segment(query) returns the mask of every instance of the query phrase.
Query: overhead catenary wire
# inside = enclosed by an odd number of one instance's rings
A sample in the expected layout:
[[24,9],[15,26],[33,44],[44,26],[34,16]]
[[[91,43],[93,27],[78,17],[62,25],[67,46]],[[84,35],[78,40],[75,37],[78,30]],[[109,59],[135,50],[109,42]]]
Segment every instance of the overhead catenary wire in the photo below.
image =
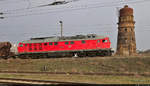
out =
[[[37,6],[28,8],[22,8],[18,9],[10,10],[3,11],[3,13],[9,13],[10,11],[10,14],[12,10],[12,12],[19,11],[27,10],[35,8],[40,8],[41,5]],[[111,2],[103,3],[89,4],[88,5],[98,5],[102,4],[103,6],[109,4],[118,3],[122,2],[126,3],[130,2],[128,3],[132,3],[133,2],[128,1],[124,2],[125,1],[118,1],[116,2]],[[146,0],[140,0],[138,1],[134,1],[133,4],[134,2],[138,2],[141,1],[139,2],[143,1],[142,2]],[[59,8],[54,9],[54,10],[59,9],[63,9],[61,7]],[[84,5],[84,7],[87,6],[87,5]],[[27,0],[27,1],[28,1],[29,0]]]
[[[23,11],[32,9],[36,8],[40,8],[48,6],[53,6],[53,5],[49,5],[52,3],[48,4],[44,4],[36,6],[31,6],[31,1],[29,0],[24,0],[28,2],[28,7],[24,8],[15,9],[11,10],[8,10],[2,11],[6,14],[8,14],[12,12]],[[78,1],[80,0],[70,0],[72,1],[68,1],[68,3]],[[63,4],[62,3],[62,5],[63,5]],[[54,6],[55,6],[56,5],[54,5]]]
[[35,11],[32,11],[27,14],[21,14],[9,16],[5,16],[5,18],[16,17],[27,16],[32,15],[36,15],[47,14],[52,13],[65,12],[73,11],[78,10],[89,9],[96,8],[107,7],[111,7],[124,4],[130,4],[128,3],[133,4],[139,3],[146,2],[148,1],[146,0],[137,0],[139,1],[135,1],[125,2],[117,3],[105,5],[106,4],[102,5],[104,4],[100,5],[101,4],[88,6],[74,7],[73,9],[73,7],[69,9],[70,8],[66,9],[62,9],[62,8],[59,10],[55,10],[55,9],[51,11],[51,9],[46,9],[46,11],[45,12],[41,12],[33,13]]
[[[50,7],[49,4],[42,4],[43,5],[33,6],[33,7],[30,7],[28,8],[27,6],[26,8],[13,9],[13,10],[5,10],[5,11],[3,11],[3,12],[8,14],[8,13],[11,13],[11,12],[16,12],[16,11],[24,11],[24,10],[30,10],[30,9],[34,9],[34,8],[48,7],[48,6]],[[113,1],[113,2],[103,2],[104,3],[88,4],[88,5],[98,5],[98,4],[104,4],[105,5],[105,4],[112,4],[112,3],[125,2],[125,1],[116,1],[116,2]],[[54,9],[55,11],[56,9],[62,9],[61,7],[59,8]],[[72,2],[76,1],[76,0],[72,0]],[[25,1],[28,1],[30,3],[29,0],[25,0]],[[78,2],[79,0],[77,0]],[[55,7],[53,6],[53,7]],[[128,0],[129,1],[129,0]],[[71,2],[71,1],[70,1]],[[127,2],[127,1],[126,1]],[[55,5],[56,6],[56,5]]]
[[[48,6],[48,4],[43,4],[45,5],[40,5],[31,7],[27,8],[29,7],[25,8],[22,8],[10,10],[7,10],[3,11],[3,13],[8,14],[13,14],[13,12],[25,11],[26,10],[30,12],[32,12],[31,9],[40,8],[47,7],[51,7],[51,6]],[[81,6],[83,5],[76,6],[79,7],[87,7],[92,5],[96,6],[94,5],[104,5],[102,6],[110,4],[119,3],[125,2],[125,1],[115,1],[117,2],[112,1],[114,2],[109,2],[97,3],[85,5]],[[60,8],[48,9],[45,10],[53,10],[62,9],[62,7],[58,7]],[[72,6],[68,7],[65,8],[72,8]],[[41,9],[39,10],[35,10],[37,11],[41,11]],[[126,3],[127,2],[129,1],[126,1]],[[52,8],[53,7],[54,7],[53,5]],[[140,1],[141,1],[142,0],[140,0]],[[145,1],[146,0],[144,0],[144,1]],[[42,10],[43,10],[43,9],[42,8]]]

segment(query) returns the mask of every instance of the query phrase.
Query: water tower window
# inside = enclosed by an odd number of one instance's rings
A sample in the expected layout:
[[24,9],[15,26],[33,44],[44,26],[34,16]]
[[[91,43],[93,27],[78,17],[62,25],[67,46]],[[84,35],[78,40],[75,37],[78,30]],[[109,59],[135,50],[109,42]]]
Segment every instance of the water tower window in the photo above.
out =
[[127,38],[125,38],[125,43],[127,43]]
[[127,32],[127,28],[125,28],[125,32]]
[[135,41],[133,37],[132,40],[133,41]]

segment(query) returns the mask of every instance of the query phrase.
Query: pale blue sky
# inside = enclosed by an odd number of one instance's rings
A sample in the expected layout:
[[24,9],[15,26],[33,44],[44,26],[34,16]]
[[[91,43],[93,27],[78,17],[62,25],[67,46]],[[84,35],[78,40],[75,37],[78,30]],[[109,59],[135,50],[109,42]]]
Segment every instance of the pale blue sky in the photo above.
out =
[[[6,19],[1,19],[0,22],[0,41],[10,41],[13,43],[17,43],[20,41],[27,40],[32,37],[38,37],[55,36],[59,36],[60,34],[60,27],[59,22],[60,20],[64,22],[64,35],[70,35],[85,34],[89,34],[93,33],[101,35],[109,36],[111,40],[112,44],[112,48],[116,48],[117,38],[117,24],[118,20],[117,15],[117,8],[120,8],[127,4],[131,7],[134,8],[134,14],[136,23],[135,26],[137,49],[143,50],[150,49],[150,33],[150,13],[148,9],[150,8],[150,0],[135,0],[133,1],[138,1],[133,3],[127,1],[132,1],[130,0],[81,0],[63,5],[53,6],[38,8],[30,9],[31,7],[35,7],[41,5],[53,2],[55,0],[30,0],[30,5],[28,1],[29,0],[0,0],[0,11],[3,12],[7,13],[7,14],[2,15],[6,17]],[[24,16],[17,16],[19,15],[26,15]],[[20,10],[14,10],[16,9],[22,9]],[[34,15],[29,15],[29,14],[33,14]]]

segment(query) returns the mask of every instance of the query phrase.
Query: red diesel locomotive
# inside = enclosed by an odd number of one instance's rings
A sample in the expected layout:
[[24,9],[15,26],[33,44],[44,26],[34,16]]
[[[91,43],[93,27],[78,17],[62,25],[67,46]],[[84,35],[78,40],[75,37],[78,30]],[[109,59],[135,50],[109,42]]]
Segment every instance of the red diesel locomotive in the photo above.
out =
[[112,53],[113,52],[110,47],[111,43],[109,39],[109,37],[99,36],[95,34],[91,34],[87,35],[80,35],[64,37],[52,37],[34,38],[29,39],[31,40],[24,41],[19,43],[18,47],[18,51],[19,55],[24,57],[27,56],[26,58],[33,57],[33,58],[44,57],[52,57],[71,56],[77,56],[81,57],[92,56],[110,56]]

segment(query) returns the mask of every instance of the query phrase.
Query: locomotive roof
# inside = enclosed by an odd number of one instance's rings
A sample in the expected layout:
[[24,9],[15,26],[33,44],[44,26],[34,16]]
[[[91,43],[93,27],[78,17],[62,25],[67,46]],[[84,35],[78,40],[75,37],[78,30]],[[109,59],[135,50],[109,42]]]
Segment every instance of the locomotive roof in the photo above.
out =
[[99,36],[95,34],[89,34],[87,35],[78,35],[74,36],[60,37],[48,37],[36,38],[32,38],[29,40],[24,41],[21,43],[39,43],[48,42],[52,42],[65,41],[71,41],[80,40],[84,40],[97,39],[102,39],[107,37],[105,36]]

